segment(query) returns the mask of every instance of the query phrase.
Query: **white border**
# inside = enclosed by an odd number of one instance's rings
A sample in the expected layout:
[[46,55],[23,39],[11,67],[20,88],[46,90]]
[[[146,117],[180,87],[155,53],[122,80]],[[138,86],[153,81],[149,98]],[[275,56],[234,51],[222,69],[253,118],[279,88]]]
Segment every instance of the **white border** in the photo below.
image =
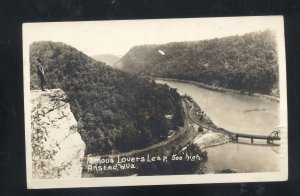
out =
[[[215,174],[193,175],[173,175],[169,176],[165,175],[159,176],[144,176],[122,177],[104,177],[92,178],[70,179],[32,179],[32,172],[31,141],[31,124],[30,120],[31,114],[30,92],[29,47],[30,43],[25,38],[29,36],[26,30],[32,23],[27,23],[23,24],[23,59],[24,89],[24,107],[26,151],[27,188],[31,189],[52,188],[94,187],[126,186],[155,185],[189,184],[225,183],[246,182],[284,181],[288,180],[288,152],[287,129],[287,105],[286,70],[285,48],[283,16],[259,16],[254,17],[242,17],[245,18],[263,20],[267,18],[273,17],[273,20],[281,23],[280,28],[277,32],[279,66],[280,96],[280,121],[281,137],[280,172],[247,173],[229,174]],[[241,17],[219,17],[219,19],[228,19],[233,20]],[[171,20],[190,20],[188,19],[168,19]],[[146,22],[152,20],[142,20]]]

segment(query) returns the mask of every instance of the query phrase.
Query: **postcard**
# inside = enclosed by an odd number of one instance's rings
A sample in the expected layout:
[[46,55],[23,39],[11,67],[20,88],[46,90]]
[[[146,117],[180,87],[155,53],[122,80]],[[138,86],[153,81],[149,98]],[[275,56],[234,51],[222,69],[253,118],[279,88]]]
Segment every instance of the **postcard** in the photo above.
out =
[[288,142],[286,70],[283,16],[253,16],[247,17],[189,18],[167,19],[57,22],[23,23],[23,59],[27,188],[32,189],[84,187],[189,184],[247,182],[284,181],[288,179]]

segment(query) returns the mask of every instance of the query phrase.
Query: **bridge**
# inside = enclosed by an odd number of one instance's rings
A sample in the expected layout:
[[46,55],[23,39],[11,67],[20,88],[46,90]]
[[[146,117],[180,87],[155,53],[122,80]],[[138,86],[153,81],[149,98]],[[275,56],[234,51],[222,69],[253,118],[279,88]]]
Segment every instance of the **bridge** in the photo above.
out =
[[266,140],[267,142],[267,144],[274,144],[274,140],[280,140],[279,133],[279,131],[273,131],[270,135],[266,136],[267,135],[257,135],[247,134],[237,133],[233,135],[233,141],[239,142],[239,138],[247,138],[251,139],[251,143],[254,143],[254,139]]
[[188,100],[184,99],[184,102],[190,110],[189,109],[188,115],[189,119],[193,122],[199,126],[203,128],[217,132],[221,132],[225,134],[229,135],[232,141],[237,142],[239,141],[239,138],[247,138],[251,139],[251,144],[255,143],[254,142],[254,139],[266,140],[267,144],[274,144],[274,141],[279,140],[281,139],[279,135],[280,133],[277,129],[277,131],[270,132],[272,133],[269,135],[259,135],[249,134],[237,133],[226,130],[222,128],[213,128],[206,125],[204,125],[200,122],[192,117],[191,112],[194,108],[194,104],[190,103]]

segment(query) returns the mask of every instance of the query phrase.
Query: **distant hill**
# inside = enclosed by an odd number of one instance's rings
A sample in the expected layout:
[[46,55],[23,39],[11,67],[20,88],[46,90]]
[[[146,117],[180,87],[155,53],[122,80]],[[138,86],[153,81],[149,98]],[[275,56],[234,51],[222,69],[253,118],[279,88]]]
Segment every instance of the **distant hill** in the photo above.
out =
[[91,57],[95,59],[95,60],[103,62],[113,67],[113,66],[116,62],[120,60],[120,58],[114,55],[108,54],[99,54],[101,55],[96,55]]
[[[99,153],[108,154],[114,152],[122,152],[145,147],[166,139],[168,135],[168,130],[177,130],[184,122],[180,96],[175,89],[170,88],[166,85],[161,85],[151,81],[133,76],[120,70],[114,69],[103,63],[95,60],[72,47],[63,43],[44,41],[31,44],[30,49],[30,84],[31,90],[35,89],[39,89],[39,82],[36,67],[37,63],[36,58],[41,57],[45,69],[46,87],[48,89],[60,88],[65,92],[68,98],[66,102],[70,103],[71,109],[78,123],[78,130],[87,146],[86,153]],[[172,119],[167,119],[165,115],[174,115]]]
[[271,90],[278,89],[278,67],[276,45],[275,37],[273,32],[269,30],[264,31],[248,33],[242,36],[233,36],[208,40],[189,42],[178,42],[159,45],[149,45],[135,46],[126,54],[122,58],[118,63],[122,70],[134,74],[141,76],[151,76],[190,80],[199,82],[210,85],[254,93],[271,94]]

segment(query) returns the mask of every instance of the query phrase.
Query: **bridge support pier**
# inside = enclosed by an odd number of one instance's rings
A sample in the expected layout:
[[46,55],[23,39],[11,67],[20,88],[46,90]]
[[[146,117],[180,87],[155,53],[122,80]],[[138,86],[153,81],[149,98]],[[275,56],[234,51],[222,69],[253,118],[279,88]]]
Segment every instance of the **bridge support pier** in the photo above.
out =
[[235,137],[235,141],[238,142],[238,134],[236,134]]
[[255,139],[251,138],[251,144],[253,144],[253,140]]
[[273,144],[273,140],[269,139],[267,139],[267,144]]

